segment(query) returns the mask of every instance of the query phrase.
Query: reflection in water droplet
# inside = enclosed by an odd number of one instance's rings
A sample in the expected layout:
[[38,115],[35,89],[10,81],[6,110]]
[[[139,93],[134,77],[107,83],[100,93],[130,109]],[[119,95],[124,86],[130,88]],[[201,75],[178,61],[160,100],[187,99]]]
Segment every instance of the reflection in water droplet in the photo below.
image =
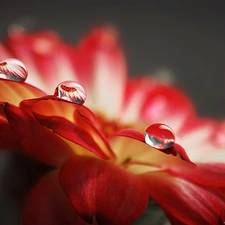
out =
[[175,136],[173,130],[168,126],[164,124],[153,124],[147,128],[144,135],[145,139],[145,143],[153,147],[161,150],[166,149],[172,147],[175,142]]
[[26,80],[28,73],[27,69],[26,68],[22,62],[18,60],[13,58],[10,58],[5,60],[1,62],[0,63],[0,78],[5,79],[12,80],[20,82],[22,82]]
[[82,104],[84,103],[86,99],[86,95],[85,91],[81,85],[74,81],[65,81],[61,83],[56,87],[54,95],[58,97],[59,98],[72,102],[78,104]]

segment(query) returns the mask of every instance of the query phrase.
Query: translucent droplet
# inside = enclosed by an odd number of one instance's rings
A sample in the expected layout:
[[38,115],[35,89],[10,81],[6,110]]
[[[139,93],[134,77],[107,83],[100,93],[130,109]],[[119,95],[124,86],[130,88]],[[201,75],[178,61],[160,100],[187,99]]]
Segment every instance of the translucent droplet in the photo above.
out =
[[153,147],[161,150],[169,148],[171,148],[175,142],[175,136],[173,130],[168,126],[164,124],[161,124],[157,123],[159,124],[154,124],[148,127],[145,132],[144,136],[145,140],[145,143]]
[[28,73],[28,72],[25,66],[22,62],[18,60],[13,58],[10,58],[5,60],[1,62],[0,63],[0,78],[11,80],[16,80],[14,81],[22,82],[26,80]]
[[54,95],[58,97],[59,98],[72,102],[78,104],[82,104],[84,103],[86,99],[86,95],[85,91],[82,86],[78,83],[74,81],[65,81],[61,83],[56,87]]

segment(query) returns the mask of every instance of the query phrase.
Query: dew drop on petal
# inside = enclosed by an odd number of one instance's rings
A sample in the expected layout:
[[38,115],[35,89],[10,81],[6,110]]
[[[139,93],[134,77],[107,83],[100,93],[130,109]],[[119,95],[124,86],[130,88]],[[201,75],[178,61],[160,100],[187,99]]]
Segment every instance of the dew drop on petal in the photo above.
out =
[[145,143],[157,149],[161,150],[169,148],[171,148],[175,142],[175,136],[173,130],[168,126],[164,124],[157,123],[157,124],[150,125],[146,130],[144,135]]
[[56,87],[54,95],[59,98],[78,104],[82,104],[85,102],[86,98],[86,94],[84,88],[78,83],[74,81],[65,81],[61,83]]
[[22,62],[18,60],[13,58],[10,58],[0,62],[0,78],[10,80],[19,81],[17,82],[22,82],[26,80],[28,73],[28,72],[25,66]]

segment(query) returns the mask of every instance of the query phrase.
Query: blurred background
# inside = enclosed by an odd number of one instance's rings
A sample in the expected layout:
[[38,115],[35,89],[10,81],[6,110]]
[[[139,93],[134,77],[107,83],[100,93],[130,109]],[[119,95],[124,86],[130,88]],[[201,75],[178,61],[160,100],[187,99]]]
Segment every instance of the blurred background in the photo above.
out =
[[[75,43],[89,30],[95,26],[100,25],[113,25],[120,31],[121,42],[125,52],[129,69],[130,76],[148,74],[153,74],[160,79],[168,79],[176,85],[186,91],[193,101],[197,109],[199,115],[220,118],[225,117],[225,10],[225,0],[160,0],[138,1],[119,1],[115,0],[103,1],[98,0],[66,1],[41,0],[37,1],[27,0],[1,0],[0,9],[1,20],[0,33],[0,38],[3,39],[10,27],[14,25],[20,25],[29,31],[51,29],[59,33],[66,42]],[[2,215],[0,217],[0,224],[15,224],[20,215],[18,215],[7,222],[2,218],[9,218],[10,214],[1,210]],[[147,224],[163,224],[163,222],[155,222],[153,221]],[[155,211],[161,219],[162,212]],[[12,210],[16,210],[16,206],[11,203]],[[150,207],[157,208],[153,202]],[[143,215],[149,221],[148,214]],[[15,168],[21,168],[20,164]],[[141,222],[136,224],[145,224]],[[6,198],[5,201],[11,200]],[[0,207],[5,208],[2,204]]]
[[0,38],[4,37],[9,27],[13,25],[21,25],[28,30],[52,29],[59,33],[64,40],[68,42],[75,43],[89,30],[95,26],[100,25],[112,25],[118,28],[127,59],[129,70],[131,76],[149,73],[153,73],[160,77],[167,75],[172,73],[173,82],[187,92],[191,97],[197,108],[199,114],[206,116],[213,116],[221,119],[225,114],[225,93],[224,89],[225,77],[225,0],[155,0],[143,1],[95,0],[64,1],[42,0],[37,1],[25,0],[1,0],[1,15]]

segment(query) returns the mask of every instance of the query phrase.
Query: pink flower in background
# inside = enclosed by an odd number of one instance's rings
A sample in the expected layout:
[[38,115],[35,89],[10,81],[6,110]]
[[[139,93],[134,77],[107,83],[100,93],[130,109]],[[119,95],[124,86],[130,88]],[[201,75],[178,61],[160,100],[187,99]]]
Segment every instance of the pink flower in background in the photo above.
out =
[[[197,118],[192,104],[185,94],[174,87],[159,82],[149,77],[128,78],[124,55],[119,44],[116,31],[109,28],[97,28],[83,38],[76,47],[63,43],[57,35],[51,32],[34,33],[12,32],[4,44],[0,44],[0,71],[4,75],[0,81],[0,127],[0,148],[5,149],[21,149],[34,158],[54,167],[55,168],[38,182],[29,193],[25,203],[23,221],[24,225],[59,224],[97,224],[120,225],[131,224],[143,213],[151,197],[162,207],[172,224],[220,224],[224,222],[225,196],[225,170],[224,125],[210,119]],[[30,72],[26,82],[11,81],[9,72],[4,71],[6,58],[13,58],[21,60]],[[8,69],[18,75],[22,68],[17,66]],[[77,81],[82,87],[72,82]]]

